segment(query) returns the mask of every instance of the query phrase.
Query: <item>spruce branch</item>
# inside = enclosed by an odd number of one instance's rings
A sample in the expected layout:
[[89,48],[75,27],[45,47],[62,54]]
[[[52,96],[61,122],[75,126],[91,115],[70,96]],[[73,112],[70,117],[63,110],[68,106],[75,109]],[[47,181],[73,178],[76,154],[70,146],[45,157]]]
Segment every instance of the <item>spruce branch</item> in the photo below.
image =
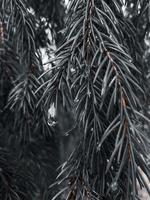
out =
[[[8,0],[6,1],[1,1],[0,4],[1,9],[0,16],[1,23],[0,26],[0,37],[2,52],[0,55],[1,69],[2,73],[1,74],[2,82],[5,80],[10,83],[10,87],[7,102],[3,109],[4,114],[8,112],[8,110],[14,115],[14,119],[12,121],[13,126],[15,131],[19,133],[21,140],[26,140],[31,139],[31,135],[35,135],[36,131],[39,130],[44,135],[51,135],[52,131],[47,124],[47,114],[46,110],[41,104],[38,108],[36,107],[37,101],[37,97],[34,93],[37,88],[45,81],[42,77],[39,81],[38,78],[43,71],[43,66],[39,54],[38,50],[35,44],[35,29],[34,25],[36,20],[29,11],[26,2],[18,0]],[[40,119],[43,123],[39,123]]]
[[[56,53],[56,66],[51,79],[40,87],[45,87],[45,92],[42,99],[47,98],[53,102],[62,97],[63,102],[73,101],[76,118],[77,123],[82,133],[82,137],[79,146],[64,165],[60,174],[57,184],[64,182],[64,189],[59,192],[52,200],[56,199],[63,194],[65,199],[122,199],[139,199],[138,195],[137,184],[149,190],[140,172],[141,169],[149,180],[150,177],[149,170],[146,163],[147,155],[147,150],[145,147],[145,136],[141,129],[141,118],[150,121],[140,113],[142,106],[137,95],[144,95],[144,91],[139,82],[141,75],[141,70],[139,66],[134,64],[136,58],[132,59],[132,54],[128,43],[123,41],[127,38],[128,27],[132,28],[132,23],[127,21],[123,16],[121,6],[119,1],[114,1],[110,4],[106,1],[86,0],[88,1],[76,1],[72,0],[70,4],[69,19],[67,23],[66,34],[66,39]],[[63,88],[67,88],[64,92]],[[67,184],[68,180],[70,184]]]

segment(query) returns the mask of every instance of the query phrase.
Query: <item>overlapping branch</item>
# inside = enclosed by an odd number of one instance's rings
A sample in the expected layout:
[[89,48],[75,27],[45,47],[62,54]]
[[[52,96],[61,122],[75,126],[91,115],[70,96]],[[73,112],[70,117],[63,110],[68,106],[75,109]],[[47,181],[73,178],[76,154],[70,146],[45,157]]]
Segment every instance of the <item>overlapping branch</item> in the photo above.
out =
[[82,134],[81,143],[62,168],[57,184],[68,181],[71,182],[52,199],[57,199],[60,195],[68,193],[68,196],[64,199],[119,199],[138,199],[137,183],[149,190],[139,170],[143,171],[149,179],[150,175],[146,162],[147,156],[147,152],[145,146],[145,136],[141,129],[141,118],[150,121],[140,112],[142,106],[137,95],[142,95],[145,93],[139,83],[141,74],[139,66],[135,66],[130,53],[129,45],[125,40],[126,36],[131,32],[126,28],[131,25],[123,18],[122,9],[118,2],[114,1],[110,4],[106,1],[86,0],[88,1],[76,1],[72,0],[70,4],[70,13],[66,31],[66,40],[56,53],[56,67],[54,71],[54,76],[44,85],[46,87],[44,96],[48,98],[50,102],[57,102],[61,97],[65,107],[70,99],[74,103],[76,120]]
[[[42,63],[38,54],[38,50],[35,46],[35,19],[32,15],[27,8],[26,2],[13,0],[8,0],[6,1],[1,1],[0,5],[1,9],[0,14],[0,18],[1,22],[0,27],[0,40],[1,44],[0,63],[1,64],[0,69],[2,73],[0,74],[2,86],[1,87],[3,91],[1,93],[7,93],[7,98],[3,107],[3,115],[9,111],[14,115],[14,118],[10,120],[11,125],[13,126],[15,131],[20,134],[20,139],[27,140],[31,137],[31,133],[35,134],[38,130],[42,133],[46,135],[51,135],[51,131],[49,126],[47,124],[47,113],[41,104],[38,108],[36,108],[37,100],[37,96],[34,95],[36,89],[45,81],[42,77],[39,82],[38,78],[43,71]],[[5,80],[10,87],[7,90],[2,87],[7,85],[3,83]],[[39,123],[40,120],[44,123]],[[9,103],[6,105],[6,101]]]

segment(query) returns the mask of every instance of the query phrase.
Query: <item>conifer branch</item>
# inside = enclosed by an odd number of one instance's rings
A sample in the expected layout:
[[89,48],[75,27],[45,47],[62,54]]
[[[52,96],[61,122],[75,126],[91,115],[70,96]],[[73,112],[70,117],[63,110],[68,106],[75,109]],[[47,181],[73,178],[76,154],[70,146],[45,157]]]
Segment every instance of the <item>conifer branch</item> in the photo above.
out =
[[[134,64],[130,50],[129,44],[124,42],[130,25],[123,16],[121,7],[119,1],[114,1],[110,4],[106,1],[86,0],[88,1],[77,1],[71,0],[70,13],[66,31],[66,40],[56,53],[57,60],[53,78],[47,83],[45,97],[48,96],[48,92],[55,95],[54,100],[51,97],[51,101],[55,101],[60,98],[55,91],[60,91],[61,96],[64,96],[63,101],[67,102],[72,96],[75,107],[76,119],[82,133],[82,137],[79,146],[67,161],[60,174],[60,181],[69,181],[68,190],[68,197],[65,199],[112,199],[125,199],[132,200],[138,199],[137,182],[142,187],[148,189],[138,169],[140,168],[149,180],[150,174],[146,164],[147,152],[145,148],[145,138],[144,134],[140,128],[141,123],[140,118],[146,119],[140,112],[142,107],[137,95],[137,90],[141,95],[145,94],[142,88],[139,84],[139,78],[141,74],[140,68]],[[69,95],[66,97],[63,88],[66,87]],[[64,191],[61,191],[53,200],[58,198]]]

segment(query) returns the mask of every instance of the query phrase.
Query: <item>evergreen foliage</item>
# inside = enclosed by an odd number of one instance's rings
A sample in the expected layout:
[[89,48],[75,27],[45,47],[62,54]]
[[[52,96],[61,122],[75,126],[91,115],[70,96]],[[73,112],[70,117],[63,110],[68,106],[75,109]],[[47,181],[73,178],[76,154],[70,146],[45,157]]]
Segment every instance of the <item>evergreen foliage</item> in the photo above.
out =
[[[47,123],[47,111],[42,104],[37,107],[38,98],[41,96],[35,95],[35,90],[47,80],[45,78],[38,80],[38,78],[44,71],[40,55],[40,48],[43,45],[36,40],[39,29],[37,29],[39,21],[35,16],[35,15],[27,1],[13,0],[1,0],[0,3],[0,148],[0,162],[1,174],[0,199],[11,200],[39,199],[44,198],[46,192],[49,185],[53,183],[55,179],[56,173],[55,171],[59,163],[59,157],[58,148],[56,144],[56,138],[52,137],[53,131]],[[49,23],[56,24],[54,18],[49,18]],[[54,6],[52,9],[55,10],[55,5],[56,4],[50,4]],[[41,30],[44,32],[45,28]],[[44,6],[41,3],[40,6]]]
[[[149,192],[149,188],[143,177],[142,173],[143,171],[149,180],[149,169],[147,165],[147,150],[146,145],[147,139],[142,129],[142,121],[145,120],[149,123],[149,119],[142,114],[143,107],[141,103],[140,99],[144,99],[145,93],[143,86],[141,54],[142,50],[142,46],[139,41],[139,35],[135,33],[137,29],[132,21],[132,16],[128,18],[124,16],[122,8],[124,2],[118,1],[95,1],[97,0],[78,1],[72,0],[70,3],[64,41],[61,47],[56,51],[56,66],[53,71],[53,75],[48,83],[42,98],[46,97],[49,101],[54,103],[56,108],[60,101],[66,108],[73,107],[76,121],[75,122],[80,128],[82,135],[80,143],[74,152],[63,166],[56,184],[64,183],[63,188],[53,199],[57,199],[60,195],[65,194],[64,199],[116,199],[120,200],[127,199],[138,199],[137,183]],[[145,12],[148,8],[147,4],[138,1],[135,5],[138,13],[138,9],[141,5],[145,6],[143,11],[140,7],[141,12]]]
[[[150,189],[143,175],[150,181],[150,173],[148,163],[149,140],[148,136],[150,124],[149,107],[149,72],[149,65],[150,57],[149,53],[150,15],[149,0],[129,1],[116,0],[112,1],[106,0],[70,0],[67,12],[63,0],[0,0],[0,184],[0,199],[5,200],[53,200],[57,199],[78,200],[82,199],[91,200],[97,199],[108,200],[140,200],[139,188],[145,188],[150,196]],[[54,43],[57,48],[53,60],[49,62],[50,68],[45,73],[41,56],[41,48],[46,48],[50,57],[50,47]],[[54,116],[49,116],[49,109],[53,106],[55,107]],[[59,176],[57,168],[61,164]]]

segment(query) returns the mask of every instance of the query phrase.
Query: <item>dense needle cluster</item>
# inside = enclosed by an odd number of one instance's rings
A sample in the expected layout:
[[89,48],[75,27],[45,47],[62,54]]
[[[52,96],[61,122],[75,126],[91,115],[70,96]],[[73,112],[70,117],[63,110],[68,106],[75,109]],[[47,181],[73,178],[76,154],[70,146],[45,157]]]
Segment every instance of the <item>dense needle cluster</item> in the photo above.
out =
[[141,113],[142,107],[138,96],[144,96],[144,91],[141,84],[142,76],[142,72],[140,67],[137,63],[135,55],[131,50],[129,42],[129,37],[135,50],[140,43],[133,33],[135,28],[131,20],[125,18],[122,9],[122,3],[116,0],[112,2],[103,0],[99,1],[93,0],[78,1],[72,0],[70,3],[67,26],[65,33],[65,39],[63,45],[56,51],[56,66],[53,71],[53,76],[48,82],[43,98],[46,96],[49,101],[54,103],[57,110],[58,102],[62,102],[65,107],[73,107],[77,124],[80,128],[82,135],[80,143],[76,149],[71,155],[67,162],[62,166],[62,170],[56,183],[59,185],[63,182],[63,188],[53,199],[57,199],[62,195],[63,199],[73,200],[74,199],[110,199],[125,200],[138,199],[137,185],[146,188],[149,193],[149,188],[143,177],[142,172],[150,179],[149,169],[146,162],[147,158],[147,149],[145,144],[147,139],[142,131],[142,120],[150,121]]
[[[39,47],[36,43],[36,28],[37,20],[34,15],[30,10],[31,9],[27,2],[28,1],[14,0],[1,0],[0,3],[0,170],[0,199],[4,200],[20,200],[44,198],[45,192],[50,184],[54,181],[55,173],[48,173],[58,166],[59,155],[56,151],[55,140],[51,138],[53,132],[47,122],[47,110],[43,108],[42,104],[37,106],[38,99],[43,90],[37,95],[35,95],[35,91],[45,80],[45,78],[38,80],[38,78],[44,71],[41,60]],[[55,152],[56,158],[53,155],[52,150]]]
[[[149,140],[145,132],[149,130],[150,125],[149,114],[149,97],[150,91],[148,83],[150,76],[149,64],[150,58],[149,48],[150,16],[149,0],[69,0],[67,13],[63,0],[0,0],[0,200],[53,200],[57,199],[70,200],[140,200],[139,189],[144,188],[150,195],[150,190],[143,175],[150,181],[150,174],[148,164],[148,150]],[[54,57],[49,70],[45,73],[41,56],[41,49],[45,48],[49,57]],[[50,55],[52,43],[56,45],[57,50],[55,54]],[[58,165],[66,159],[65,163],[61,165],[60,172],[55,182]],[[67,157],[71,150],[71,156]],[[53,109],[53,113],[49,110]]]

